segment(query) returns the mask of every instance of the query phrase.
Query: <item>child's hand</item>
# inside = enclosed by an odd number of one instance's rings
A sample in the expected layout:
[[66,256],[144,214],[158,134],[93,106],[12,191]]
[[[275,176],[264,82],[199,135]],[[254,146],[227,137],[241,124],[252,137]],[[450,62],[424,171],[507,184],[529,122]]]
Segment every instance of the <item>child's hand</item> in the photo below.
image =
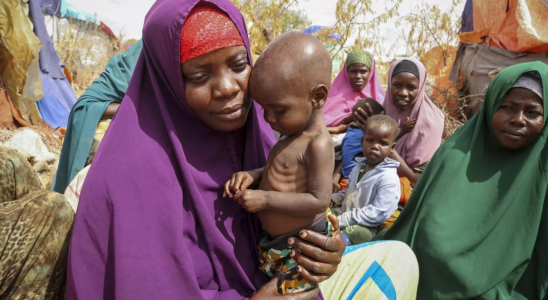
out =
[[266,209],[267,203],[264,191],[258,190],[245,190],[235,193],[234,199],[245,209],[249,212],[252,213]]
[[233,174],[232,178],[225,183],[225,189],[223,195],[223,197],[229,196],[231,198],[238,192],[246,190],[255,180],[252,175],[247,172],[240,172]]
[[405,134],[411,132],[413,128],[414,128],[416,124],[416,120],[411,119],[408,117],[406,121],[402,124],[400,128],[402,132],[402,134]]

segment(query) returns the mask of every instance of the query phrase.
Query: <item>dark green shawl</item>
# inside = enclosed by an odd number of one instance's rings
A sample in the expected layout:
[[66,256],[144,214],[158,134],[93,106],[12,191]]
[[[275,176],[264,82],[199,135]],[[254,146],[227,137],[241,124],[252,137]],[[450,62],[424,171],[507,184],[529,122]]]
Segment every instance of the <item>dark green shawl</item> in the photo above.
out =
[[113,56],[106,66],[105,70],[101,75],[86,91],[79,99],[72,109],[69,117],[67,129],[63,145],[57,173],[51,189],[63,194],[66,188],[77,174],[84,167],[92,145],[96,129],[101,118],[108,106],[112,103],[120,103],[125,95],[137,61],[142,49],[142,42],[140,40],[126,52]]
[[420,272],[418,299],[526,299],[548,299],[546,292],[548,285],[548,208],[545,204],[548,182],[546,171],[548,167],[548,147],[545,147],[548,131],[545,125],[538,139],[525,148],[513,151],[502,148],[495,139],[491,129],[491,119],[505,99],[505,95],[520,76],[526,72],[537,71],[542,76],[544,101],[544,119],[546,124],[548,112],[548,66],[538,61],[505,68],[491,83],[481,110],[438,149],[418,183],[401,215],[390,230],[376,239],[397,240],[405,242],[413,249],[419,262]]

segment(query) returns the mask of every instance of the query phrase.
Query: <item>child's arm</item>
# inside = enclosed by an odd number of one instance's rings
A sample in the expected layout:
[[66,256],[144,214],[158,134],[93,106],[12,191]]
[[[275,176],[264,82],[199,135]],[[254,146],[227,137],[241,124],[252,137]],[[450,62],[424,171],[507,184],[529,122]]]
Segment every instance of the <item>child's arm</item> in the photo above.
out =
[[319,214],[325,211],[329,206],[331,200],[332,182],[332,174],[334,166],[334,155],[332,141],[325,138],[319,138],[311,142],[311,143],[305,154],[305,161],[308,177],[307,193],[286,193],[271,191],[247,190],[236,194],[235,199],[241,205],[250,212],[254,212],[266,209],[281,212],[290,216],[298,217],[311,216]]
[[379,186],[375,198],[365,207],[359,208],[355,208],[352,210],[344,213],[338,217],[341,228],[344,228],[353,225],[359,225],[372,228],[379,226],[386,222],[397,208],[397,206],[401,196],[401,188],[398,177],[394,177],[389,180],[379,182]]
[[399,177],[406,177],[410,181],[411,187],[414,187],[417,182],[422,174],[421,172],[418,172],[412,169],[406,162],[397,152],[396,150],[392,150],[390,156],[389,154],[389,158],[393,159],[399,162],[400,166],[398,168],[398,173]]
[[342,159],[336,166],[335,170],[334,170],[332,178],[333,178],[333,187],[332,192],[334,193],[339,192],[339,183],[342,177],[342,168],[343,164]]
[[223,197],[229,196],[231,199],[234,195],[230,192],[238,193],[237,192],[246,190],[250,185],[254,184],[258,184],[262,176],[265,167],[249,171],[244,171],[233,174],[232,178],[225,183],[225,189],[223,195]]

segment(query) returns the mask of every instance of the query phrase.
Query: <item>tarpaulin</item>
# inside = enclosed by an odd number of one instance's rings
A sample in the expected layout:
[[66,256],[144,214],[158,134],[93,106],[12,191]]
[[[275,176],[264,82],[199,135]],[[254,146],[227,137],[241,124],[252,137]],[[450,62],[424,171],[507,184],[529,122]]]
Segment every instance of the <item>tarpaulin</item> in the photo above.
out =
[[40,73],[45,96],[41,100],[36,102],[39,108],[43,118],[52,128],[67,127],[70,111],[76,102],[77,101],[77,97],[68,80],[64,79],[55,79],[46,74],[40,69]]
[[23,8],[21,0],[1,0],[0,5],[0,76],[14,104],[21,113],[24,119],[35,125],[41,125],[43,121],[40,117],[36,103],[31,99],[22,94],[27,80],[29,69],[41,46],[40,41],[33,32],[28,18]]
[[53,16],[60,17],[60,10],[61,0],[38,0],[41,10],[47,14]]
[[31,126],[32,125],[23,118],[20,112],[14,105],[8,93],[4,88],[0,88],[0,130],[6,128],[13,129],[23,127]]
[[497,0],[483,0],[479,1],[473,1],[473,24],[474,30],[471,32],[464,32],[459,35],[462,42],[477,43],[485,43],[491,46],[522,53],[541,53],[548,52],[548,28],[547,24],[548,12],[548,8],[541,0],[515,0],[511,1]]
[[485,44],[464,44],[465,49],[457,54],[457,58],[452,68],[450,79],[455,82],[459,79],[459,70],[465,83],[470,95],[484,94],[491,80],[488,75],[492,70],[501,69],[514,65],[534,61],[541,61],[548,64],[548,53],[535,54],[529,53],[520,53],[489,46]]
[[59,58],[45,26],[45,20],[38,0],[29,0],[30,18],[34,26],[34,32],[38,37],[42,45],[42,49],[40,51],[40,67],[43,72],[49,74],[53,78],[65,78],[62,66],[61,66]]
[[461,20],[462,24],[461,31],[460,30],[461,33],[470,32],[474,31],[474,27],[473,16],[474,16],[473,11],[473,0],[467,0],[464,8]]

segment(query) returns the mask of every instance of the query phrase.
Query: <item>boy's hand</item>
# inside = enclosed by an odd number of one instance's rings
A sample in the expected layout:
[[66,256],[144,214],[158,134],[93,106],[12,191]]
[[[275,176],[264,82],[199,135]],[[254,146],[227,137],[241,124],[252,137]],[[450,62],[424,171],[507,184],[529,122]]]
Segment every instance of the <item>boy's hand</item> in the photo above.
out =
[[413,128],[414,128],[416,124],[416,120],[411,119],[408,117],[406,121],[402,124],[400,130],[401,128],[402,135],[407,133],[411,132]]
[[227,197],[234,198],[233,192],[235,194],[238,192],[246,190],[255,180],[251,174],[247,172],[240,172],[233,174],[232,178],[225,183],[225,189],[222,197]]
[[260,190],[246,190],[235,193],[234,199],[245,209],[249,212],[252,213],[263,210],[267,209],[267,204],[265,192]]

